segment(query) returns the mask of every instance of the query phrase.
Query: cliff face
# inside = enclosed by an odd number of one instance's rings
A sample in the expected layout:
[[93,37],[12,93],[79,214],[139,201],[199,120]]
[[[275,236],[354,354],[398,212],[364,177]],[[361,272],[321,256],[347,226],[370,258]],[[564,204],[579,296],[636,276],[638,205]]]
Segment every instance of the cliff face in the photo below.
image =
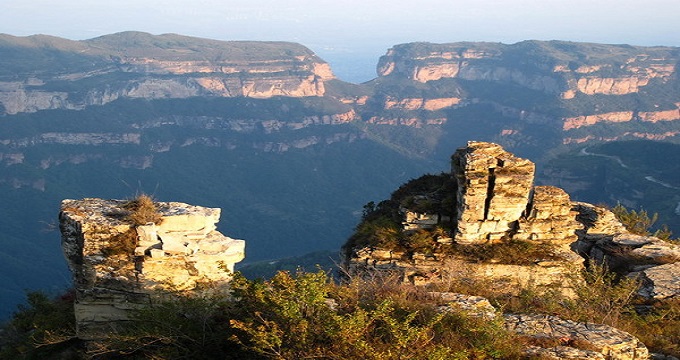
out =
[[[325,82],[335,78],[329,66],[309,50],[298,44],[278,42],[223,42],[169,34],[157,36],[143,33],[127,32],[78,42],[41,36],[18,38],[5,35],[0,39],[1,51],[10,51],[12,55],[0,61],[5,69],[0,73],[0,103],[6,115],[50,109],[82,109],[88,106],[105,104],[120,98],[137,98],[152,99],[185,98],[197,96],[224,97],[243,96],[257,98],[269,98],[275,96],[299,97],[324,96]],[[27,60],[32,66],[16,63]]]
[[[678,52],[676,48],[664,47],[641,47],[562,42],[527,41],[509,45],[497,43],[453,43],[447,44],[415,43],[396,45],[380,58],[377,70],[379,77],[374,83],[382,91],[390,91],[387,79],[409,80],[424,95],[420,99],[411,97],[385,101],[385,109],[400,107],[405,111],[424,108],[413,105],[438,97],[444,93],[457,94],[458,101],[437,109],[450,109],[443,123],[454,119],[459,108],[461,113],[482,104],[492,105],[499,119],[516,119],[515,123],[492,134],[485,134],[485,138],[505,144],[512,144],[531,135],[531,127],[541,126],[555,134],[554,143],[569,144],[596,141],[643,138],[666,139],[676,136],[680,112],[677,90],[678,78],[677,74]],[[400,125],[425,124],[425,118],[438,116],[412,112],[408,114],[393,115],[394,118],[419,118],[409,122],[389,121],[385,115],[380,123]],[[589,128],[597,125],[597,133],[605,133],[605,136],[588,136]],[[650,124],[664,122],[661,127]]]
[[234,265],[243,259],[245,242],[227,237],[216,231],[215,224],[219,221],[220,209],[199,207],[175,202],[157,204],[161,222],[135,226],[124,218],[131,212],[125,207],[128,202],[117,200],[85,199],[63,201],[59,218],[62,237],[62,248],[73,277],[76,292],[75,311],[78,337],[88,338],[115,327],[116,322],[127,320],[130,310],[151,304],[153,298],[166,292],[194,290],[202,284],[224,285],[229,282]]
[[511,82],[523,87],[550,93],[558,93],[564,98],[572,98],[578,93],[590,95],[598,94],[617,95],[635,93],[655,79],[666,81],[676,72],[676,54],[672,48],[635,48],[626,46],[527,41],[511,45],[495,43],[459,43],[443,44],[417,43],[398,45],[388,50],[387,54],[380,58],[377,71],[379,76],[398,75],[423,83],[442,79],[453,78],[475,81],[481,80]]
[[[677,72],[668,65],[677,63],[677,48],[648,48],[555,42],[530,42],[511,45],[475,43],[434,45],[412,44],[394,46],[390,53],[393,71],[366,84],[348,84],[333,78],[327,64],[299,44],[261,42],[224,42],[170,35],[154,36],[138,33],[122,33],[84,41],[71,41],[47,36],[15,37],[0,35],[0,183],[3,205],[14,210],[0,220],[0,227],[18,261],[5,261],[2,273],[25,274],[24,263],[38,251],[51,261],[50,268],[63,268],[61,259],[48,254],[37,240],[27,249],[23,238],[47,240],[50,235],[31,226],[37,209],[51,209],[56,201],[92,193],[116,198],[130,193],[135,184],[150,192],[157,185],[168,198],[184,197],[188,188],[194,196],[213,198],[215,206],[235,205],[245,210],[235,215],[247,231],[263,240],[249,253],[259,260],[269,258],[272,251],[283,256],[335,246],[343,241],[342,233],[356,222],[357,205],[410,177],[440,168],[441,154],[452,154],[455,145],[474,139],[498,143],[522,157],[545,161],[542,157],[599,141],[638,138],[677,141],[679,132],[677,117]],[[677,226],[675,193],[662,196],[673,206],[656,207],[658,190],[639,187],[616,194],[610,192],[595,200],[587,194],[570,195],[595,203],[621,199],[626,206],[672,215],[658,222]],[[646,76],[650,80],[636,82],[637,92],[620,95],[590,92],[595,80],[578,88],[579,78],[621,79]],[[48,269],[31,273],[32,287],[50,287],[64,277]],[[415,81],[404,68],[420,62],[432,63],[433,79],[428,81],[421,67]],[[20,302],[23,285],[12,281],[20,276],[8,276],[2,287],[13,289],[13,301]],[[273,224],[297,245],[278,247],[280,233],[257,225],[260,221]],[[448,70],[452,77],[436,75],[435,62],[460,62]],[[675,188],[677,175],[659,176],[656,171],[645,173]],[[563,96],[569,89],[576,91],[572,100]],[[323,96],[300,96],[312,93],[323,88]],[[39,221],[50,222],[51,214],[43,213]],[[297,206],[301,197],[310,199],[306,206]],[[564,176],[548,183],[567,182]],[[311,199],[329,199],[326,205]],[[177,166],[187,170],[177,175]],[[217,187],[213,181],[230,184]],[[261,97],[269,93],[282,96]]]
[[[509,45],[496,43],[457,43],[445,44],[415,43],[395,45],[378,62],[378,78],[366,84],[354,85],[343,83],[335,78],[328,64],[302,45],[279,42],[224,42],[169,34],[156,36],[144,33],[126,32],[83,41],[72,41],[44,36],[16,37],[4,35],[0,38],[0,83],[0,115],[32,113],[44,110],[84,110],[122,100],[138,99],[147,101],[181,99],[247,98],[271,100],[316,98],[324,102],[322,114],[295,114],[294,122],[305,124],[310,116],[331,116],[330,124],[361,121],[369,125],[388,125],[418,128],[436,127],[457,136],[453,129],[468,125],[469,119],[485,119],[484,130],[454,139],[459,142],[474,138],[514,147],[544,148],[598,141],[637,139],[674,140],[680,132],[680,99],[677,95],[678,79],[676,66],[680,59],[676,47],[642,47],[562,42],[527,41]],[[246,111],[221,112],[239,131],[263,127],[267,131],[288,115],[283,109],[263,119]],[[382,138],[398,147],[403,147],[402,139]],[[428,144],[423,152],[432,152],[438,144]],[[233,112],[244,113],[238,118],[224,115]],[[285,141],[281,149],[297,147]]]
[[[680,284],[677,272],[680,265],[680,247],[652,237],[630,234],[609,210],[581,202],[573,202],[564,190],[550,186],[534,186],[534,163],[517,157],[496,144],[483,142],[469,142],[467,146],[459,149],[452,157],[452,176],[455,186],[429,188],[425,185],[415,183],[411,186],[420,190],[407,199],[391,199],[400,203],[403,220],[401,233],[405,249],[385,247],[390,243],[370,238],[359,243],[351,239],[346,246],[348,268],[355,272],[387,270],[400,272],[405,280],[420,283],[437,282],[443,279],[474,277],[486,279],[510,293],[517,290],[516,284],[532,284],[542,286],[564,286],[565,276],[573,276],[581,267],[585,258],[626,275],[639,277],[644,282],[639,294],[650,298],[663,299],[680,296]],[[517,263],[514,259],[500,260],[492,258],[484,261],[463,255],[457,251],[462,245],[467,253],[495,244],[517,244],[523,242],[544,247],[540,255],[529,255],[531,262]],[[435,242],[423,248],[423,233],[432,232]],[[449,239],[440,233],[447,226],[451,226]],[[395,194],[404,193],[410,186],[404,185]],[[448,225],[450,217],[441,215],[452,212],[454,221]],[[409,248],[409,241],[416,242],[418,247]],[[376,233],[376,237],[386,237],[381,233]],[[366,229],[361,225],[356,229]]]

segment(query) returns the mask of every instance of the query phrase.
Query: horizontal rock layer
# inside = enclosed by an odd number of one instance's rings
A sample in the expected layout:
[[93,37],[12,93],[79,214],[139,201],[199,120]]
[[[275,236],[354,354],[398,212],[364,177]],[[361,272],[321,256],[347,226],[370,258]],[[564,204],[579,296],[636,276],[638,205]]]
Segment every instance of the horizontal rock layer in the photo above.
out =
[[298,97],[321,96],[325,94],[325,82],[335,78],[329,66],[308,49],[295,43],[273,42],[219,41],[166,34],[157,36],[144,33],[127,32],[81,41],[74,41],[43,36],[17,37],[0,35],[0,47],[11,49],[12,56],[0,60],[5,72],[0,71],[0,108],[6,115],[52,109],[83,109],[88,106],[105,104],[123,98],[168,99],[200,96],[269,98],[276,96]]
[[[150,304],[152,298],[157,292],[193,290],[202,284],[228,284],[234,264],[244,259],[245,242],[224,236],[216,230],[215,224],[219,221],[220,209],[195,206],[177,202],[158,203],[158,210],[161,217],[161,223],[135,226],[126,219],[130,212],[125,207],[128,202],[119,200],[84,199],[82,200],[63,200],[60,215],[60,227],[62,235],[62,248],[73,276],[76,293],[75,313],[79,336],[85,338],[94,336],[128,318],[129,310]],[[126,241],[131,245],[123,246]]]

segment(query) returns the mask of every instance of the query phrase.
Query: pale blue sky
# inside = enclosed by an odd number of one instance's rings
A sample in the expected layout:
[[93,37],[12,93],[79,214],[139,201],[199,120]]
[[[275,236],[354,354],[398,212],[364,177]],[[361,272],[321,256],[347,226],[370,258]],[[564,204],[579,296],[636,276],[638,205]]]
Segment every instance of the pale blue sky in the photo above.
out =
[[445,42],[466,41],[486,41],[512,43],[527,39],[585,41],[590,42],[680,46],[680,0],[419,0],[392,0],[388,1],[342,0],[128,0],[103,1],[85,0],[0,0],[0,32],[20,36],[41,33],[77,40],[128,30],[146,31],[154,34],[172,33],[226,40],[282,40],[300,42],[325,57],[336,58],[353,55],[376,58],[394,44],[415,41]]

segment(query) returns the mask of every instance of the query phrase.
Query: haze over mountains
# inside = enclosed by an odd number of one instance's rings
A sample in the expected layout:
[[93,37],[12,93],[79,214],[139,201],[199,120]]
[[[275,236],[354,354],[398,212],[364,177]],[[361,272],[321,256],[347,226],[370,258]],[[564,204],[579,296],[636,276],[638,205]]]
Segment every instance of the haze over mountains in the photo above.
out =
[[[680,48],[531,41],[508,45],[499,43],[397,44],[377,61],[377,78],[364,84],[350,84],[337,79],[328,64],[302,45],[283,42],[226,42],[180,36],[125,32],[78,42],[44,35],[27,37],[0,35],[0,194],[5,211],[0,221],[2,303],[13,304],[21,300],[24,288],[61,287],[69,282],[56,231],[46,231],[54,223],[62,198],[128,198],[143,190],[164,201],[177,201],[222,208],[221,232],[247,241],[246,261],[272,259],[339,247],[356,225],[364,203],[385,197],[401,183],[427,172],[448,171],[449,155],[468,140],[493,141],[539,164],[538,181],[563,187],[577,200],[616,203],[660,213],[661,221],[680,231],[679,201],[680,82],[677,73]],[[654,140],[630,143],[622,140]]]

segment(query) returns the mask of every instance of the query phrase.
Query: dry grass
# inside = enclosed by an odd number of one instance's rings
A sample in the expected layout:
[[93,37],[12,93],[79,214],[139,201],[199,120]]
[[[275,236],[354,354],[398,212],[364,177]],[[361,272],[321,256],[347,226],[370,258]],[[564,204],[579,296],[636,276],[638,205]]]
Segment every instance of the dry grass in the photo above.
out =
[[137,245],[137,233],[135,229],[136,226],[145,225],[151,223],[160,224],[162,217],[157,208],[152,198],[148,195],[142,194],[124,204],[122,208],[128,211],[124,218],[134,225],[128,231],[115,235],[110,238],[108,246],[102,249],[103,253],[108,256],[113,255],[121,255],[125,254],[132,255]]
[[130,214],[126,217],[135,225],[145,225],[149,223],[160,224],[162,217],[152,197],[146,194],[142,194],[131,200],[122,207],[130,211]]
[[495,263],[517,265],[532,265],[539,261],[556,260],[561,259],[554,252],[555,248],[550,244],[539,243],[526,241],[511,240],[511,241],[494,244],[484,244],[466,245],[452,244],[450,248],[445,248],[446,253],[454,256],[458,256],[470,261],[482,263]]

